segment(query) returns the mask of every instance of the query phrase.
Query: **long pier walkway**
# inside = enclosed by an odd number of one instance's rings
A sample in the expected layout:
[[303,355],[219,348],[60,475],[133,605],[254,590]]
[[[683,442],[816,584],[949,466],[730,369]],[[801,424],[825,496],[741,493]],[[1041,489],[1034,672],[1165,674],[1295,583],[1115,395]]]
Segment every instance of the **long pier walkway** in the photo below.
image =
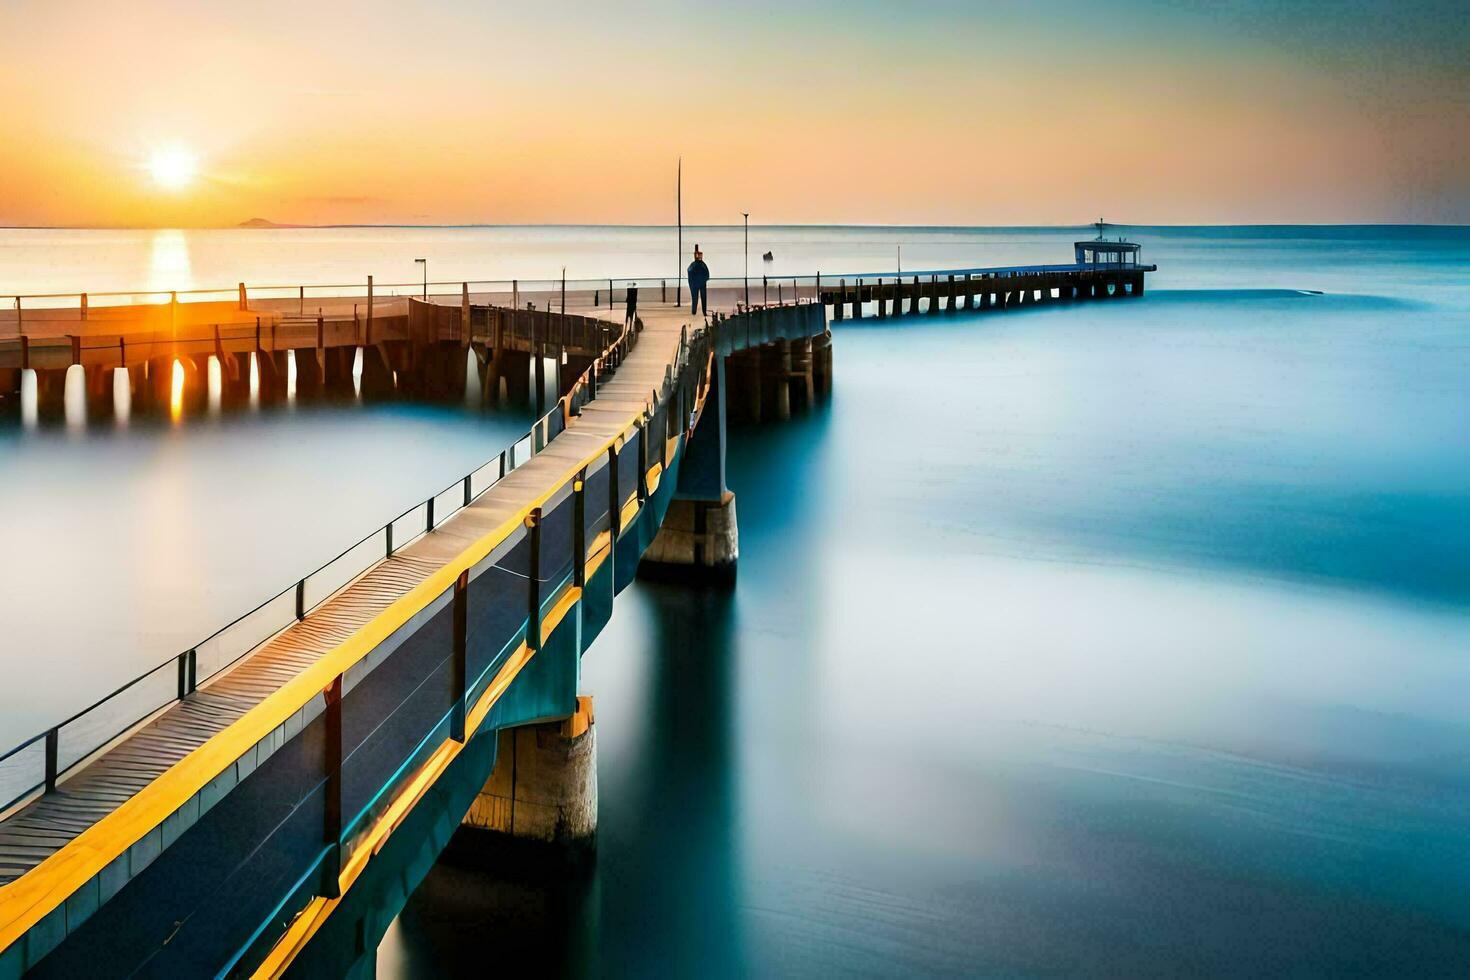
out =
[[[648,300],[640,304],[641,332],[622,326],[621,310],[575,296],[562,315],[543,307],[544,330],[529,348],[539,354],[548,336],[615,337],[537,423],[520,458],[513,449],[426,502],[422,514],[398,519],[348,551],[364,570],[317,598],[303,584],[277,604],[295,605],[289,623],[253,650],[192,649],[137,689],[139,705],[177,682],[177,698],[104,746],[93,732],[57,729],[0,759],[0,777],[44,757],[45,785],[0,820],[0,974],[76,975],[105,956],[132,969],[169,973],[278,972],[293,961],[396,832],[433,794],[465,777],[446,778],[456,765],[494,761],[494,730],[567,714],[576,692],[576,664],[655,535],[674,492],[675,476],[725,354],[826,336],[826,307],[853,302],[844,282],[836,294],[814,289],[814,300],[737,312],[747,295],[744,283],[711,289],[716,325],[707,329],[680,306]],[[933,278],[857,295],[867,302],[909,299],[915,312],[960,294]],[[469,766],[471,791],[487,774]],[[473,321],[466,288],[462,323]]]

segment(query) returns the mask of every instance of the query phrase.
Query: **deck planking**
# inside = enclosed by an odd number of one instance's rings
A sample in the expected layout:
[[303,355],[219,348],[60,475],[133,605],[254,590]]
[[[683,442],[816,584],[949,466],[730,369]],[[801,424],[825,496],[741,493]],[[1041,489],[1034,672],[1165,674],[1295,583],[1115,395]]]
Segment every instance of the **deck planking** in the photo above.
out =
[[[35,798],[0,821],[0,887],[23,876],[344,641],[398,599],[551,488],[571,462],[586,458],[588,449],[615,437],[641,416],[678,354],[682,329],[692,319],[677,307],[654,307],[640,312],[645,328],[612,379],[604,383],[571,426],[475,500],[374,566],[280,633],[181,700],[175,702],[62,780],[54,792]],[[568,310],[620,320],[620,313],[592,309]]]

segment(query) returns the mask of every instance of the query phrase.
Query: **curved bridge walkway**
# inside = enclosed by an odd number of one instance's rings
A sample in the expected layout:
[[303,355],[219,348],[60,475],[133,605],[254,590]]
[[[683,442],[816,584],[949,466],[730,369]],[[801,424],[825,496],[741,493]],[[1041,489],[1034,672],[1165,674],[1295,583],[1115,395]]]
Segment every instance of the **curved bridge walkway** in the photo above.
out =
[[[349,971],[369,957],[387,923],[372,917],[411,889],[409,869],[431,864],[493,767],[497,730],[574,713],[579,659],[609,617],[616,592],[630,582],[674,495],[687,448],[713,394],[723,410],[720,357],[827,337],[826,308],[902,312],[939,312],[1056,298],[1082,298],[1081,286],[1032,277],[1056,273],[1027,269],[1017,275],[847,284],[815,290],[820,301],[720,314],[708,328],[680,308],[650,302],[641,308],[642,331],[625,328],[532,431],[532,458],[477,485],[466,476],[461,507],[438,523],[430,506],[422,534],[396,548],[388,525],[385,557],[311,609],[297,597],[297,620],[247,656],[195,688],[193,659],[180,659],[179,699],[0,822],[0,980],[18,975],[69,976],[95,973],[102,962],[120,973],[182,975]],[[586,328],[591,308],[555,314],[538,314],[558,329]],[[1071,272],[1090,298],[1125,294],[1121,281],[1096,290],[1091,270]],[[731,311],[744,291],[729,287],[711,289],[711,307]],[[622,318],[598,304],[599,323]],[[355,895],[352,915],[332,915]],[[57,772],[53,737],[46,771]]]
[[[704,403],[713,349],[707,331],[689,331],[686,311],[664,307],[641,310],[643,329],[623,336],[538,426],[545,447],[427,533],[404,545],[233,667],[189,694],[0,824],[0,904],[0,976],[86,974],[101,954],[128,970],[188,975],[219,972],[221,950],[234,949],[225,969],[253,970],[313,896],[330,898],[346,889],[430,780],[474,731],[555,715],[575,692],[575,669],[511,687],[597,579],[607,608],[658,528],[654,504],[673,494],[668,472]],[[805,331],[826,329],[819,306],[790,307],[785,318]],[[555,689],[556,698],[538,697],[536,691],[516,697],[520,687]],[[614,539],[635,545],[614,561]],[[325,845],[320,828],[335,824],[338,832]]]

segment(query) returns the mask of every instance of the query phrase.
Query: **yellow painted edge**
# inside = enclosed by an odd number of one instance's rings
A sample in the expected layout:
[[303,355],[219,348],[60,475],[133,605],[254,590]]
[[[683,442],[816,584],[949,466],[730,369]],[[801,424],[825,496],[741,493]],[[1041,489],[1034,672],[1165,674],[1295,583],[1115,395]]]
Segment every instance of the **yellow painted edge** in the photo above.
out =
[[587,560],[585,574],[589,580],[611,553],[611,531],[604,531],[599,533],[592,543]]
[[[361,840],[339,875],[339,898],[316,897],[299,913],[253,975],[257,977],[279,977],[326,921],[364,871],[371,857],[377,855],[388,839],[440,775],[461,752],[488,715],[490,709],[534,655],[523,642],[502,667],[466,716],[466,743],[446,739],[422,766]],[[581,598],[581,590],[574,587],[568,589],[548,613],[540,631],[543,644]]]
[[6,949],[46,915],[191,798],[249,749],[285,722],[341,674],[367,656],[374,648],[450,587],[462,572],[476,565],[521,525],[527,516],[609,449],[620,444],[634,424],[630,423],[577,463],[568,465],[548,489],[398,599],[345,640],[215,736],[166,770],[148,785],[17,880],[0,887],[0,950]]
[[[452,760],[462,751],[463,745],[451,740],[441,745],[389,807],[355,851],[339,878],[339,893],[344,897],[365,868],[369,855],[375,856],[407,814]],[[342,901],[342,897],[332,898],[316,897],[300,912],[253,976],[259,978],[280,976]],[[532,656],[523,643],[505,664],[466,718],[466,741],[479,727],[490,709]],[[582,596],[583,589],[569,588],[548,613],[541,631],[543,644]],[[610,531],[603,531],[592,541],[585,574],[590,577],[611,554],[612,537]],[[632,504],[635,517],[640,508],[635,500]]]

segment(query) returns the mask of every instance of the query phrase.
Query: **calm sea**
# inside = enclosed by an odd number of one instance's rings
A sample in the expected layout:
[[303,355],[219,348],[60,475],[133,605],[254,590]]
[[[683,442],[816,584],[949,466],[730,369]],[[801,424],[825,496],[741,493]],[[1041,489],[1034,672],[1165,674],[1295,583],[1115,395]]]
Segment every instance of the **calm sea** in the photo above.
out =
[[[475,974],[517,952],[571,975],[1466,973],[1470,968],[1470,232],[1463,229],[1299,228],[1131,229],[1159,269],[1142,301],[836,327],[834,399],[791,424],[734,430],[729,471],[741,522],[740,584],[728,596],[635,584],[583,665],[597,707],[602,836],[591,875],[551,885],[441,864],[415,896],[378,952],[383,976]],[[6,742],[163,659],[502,447],[524,420],[434,407],[349,406],[158,423],[5,429],[0,436],[0,621]],[[432,279],[662,274],[676,266],[669,229],[548,228],[158,232],[0,232],[0,293],[415,278],[414,257],[430,257]],[[751,228],[752,271],[858,273],[912,269],[1067,260],[1075,230]],[[741,272],[741,231],[696,229],[717,276]]]

